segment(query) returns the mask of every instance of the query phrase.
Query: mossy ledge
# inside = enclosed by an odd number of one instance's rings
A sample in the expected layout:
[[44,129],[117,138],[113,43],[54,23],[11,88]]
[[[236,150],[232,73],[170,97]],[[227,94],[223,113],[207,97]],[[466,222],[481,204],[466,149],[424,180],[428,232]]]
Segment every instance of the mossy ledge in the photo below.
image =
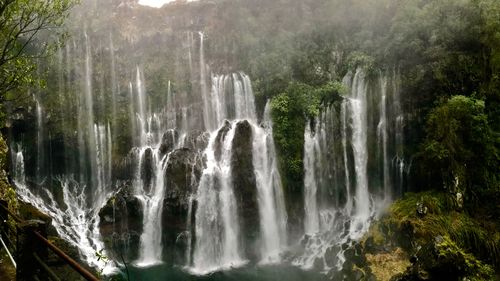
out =
[[[369,231],[361,241],[369,264],[377,280],[498,280],[500,245],[500,224],[496,216],[484,217],[485,213],[491,214],[498,212],[495,199],[486,203],[474,212],[468,212],[460,207],[461,205],[453,194],[444,192],[428,191],[417,193],[408,193],[401,199],[394,202],[380,219],[372,225]],[[491,196],[497,197],[499,192],[494,192]]]

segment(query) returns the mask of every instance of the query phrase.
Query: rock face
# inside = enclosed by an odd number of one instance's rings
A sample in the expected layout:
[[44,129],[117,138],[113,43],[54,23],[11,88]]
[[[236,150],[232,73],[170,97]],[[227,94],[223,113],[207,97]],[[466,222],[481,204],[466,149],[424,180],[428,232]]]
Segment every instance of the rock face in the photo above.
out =
[[199,152],[186,148],[182,148],[171,151],[164,176],[165,178],[165,195],[163,203],[162,225],[163,231],[163,245],[164,257],[168,263],[184,264],[186,255],[186,249],[191,237],[189,233],[191,225],[194,225],[194,209],[191,214],[193,224],[188,225],[188,215],[191,202],[190,198],[190,194],[195,192],[203,169],[201,158]]
[[222,150],[222,146],[224,142],[224,140],[228,132],[231,130],[232,126],[230,122],[226,120],[224,123],[223,127],[219,130],[214,143],[214,154],[217,161],[220,161]]
[[141,160],[141,165],[140,170],[141,174],[141,180],[142,180],[145,192],[149,193],[154,179],[154,168],[153,153],[151,148],[147,148],[145,151],[143,156]]
[[110,198],[106,204],[99,212],[100,222],[99,226],[101,235],[105,243],[107,250],[119,261],[121,253],[127,261],[134,261],[138,256],[138,252],[140,240],[140,236],[143,230],[143,207],[140,201],[132,194],[132,186],[130,182],[124,182],[119,186],[118,191],[114,196]]
[[252,261],[257,260],[258,256],[257,251],[258,247],[257,243],[259,238],[260,228],[259,208],[257,198],[256,182],[252,157],[252,142],[253,144],[252,128],[249,121],[241,121],[236,124],[235,133],[232,146],[233,150],[231,158],[232,180],[239,213],[242,238],[246,241],[240,245],[246,245],[245,252],[245,256]]
[[194,130],[189,132],[186,136],[184,140],[183,147],[188,148],[194,151],[198,151],[201,152],[207,147],[210,135],[207,132],[203,132],[198,130]]
[[328,254],[327,263],[337,262],[336,257],[331,256],[334,255],[336,256],[339,251],[343,251],[343,255],[345,259],[341,269],[339,271],[334,267],[328,274],[328,278],[331,280],[342,280],[351,281],[372,280],[376,280],[367,261],[365,254],[366,254],[362,244],[356,241],[348,241],[340,246],[340,248],[332,248],[328,249],[329,253]]
[[172,151],[175,147],[176,143],[178,142],[179,134],[176,130],[172,129],[169,130],[163,134],[160,145],[159,150],[162,156],[166,154],[167,152]]

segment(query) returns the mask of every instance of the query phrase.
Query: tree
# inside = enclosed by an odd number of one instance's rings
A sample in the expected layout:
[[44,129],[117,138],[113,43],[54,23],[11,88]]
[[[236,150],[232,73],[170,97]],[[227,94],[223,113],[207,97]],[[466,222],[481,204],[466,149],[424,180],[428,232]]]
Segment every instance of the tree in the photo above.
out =
[[[46,57],[59,41],[60,37],[64,34],[61,28],[71,8],[75,4],[75,0],[0,0],[0,105],[10,98],[9,93],[13,90],[23,86],[33,85],[37,81],[33,75],[36,69],[36,61],[41,58]],[[43,32],[47,35],[43,40],[40,38]]]
[[426,171],[439,172],[436,176],[440,178],[447,188],[454,192],[462,192],[466,195],[472,195],[482,190],[490,188],[497,188],[499,168],[498,155],[495,142],[485,109],[484,101],[459,95],[452,97],[439,105],[430,112],[427,119],[426,131],[427,135],[421,149],[422,154],[426,163]]

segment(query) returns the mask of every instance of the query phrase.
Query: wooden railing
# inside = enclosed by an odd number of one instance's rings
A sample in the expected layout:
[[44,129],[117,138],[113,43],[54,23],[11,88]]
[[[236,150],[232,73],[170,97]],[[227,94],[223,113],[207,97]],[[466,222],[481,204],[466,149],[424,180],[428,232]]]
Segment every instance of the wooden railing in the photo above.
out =
[[5,248],[13,264],[16,268],[16,280],[52,280],[57,281],[62,280],[46,262],[49,250],[56,255],[82,277],[86,280],[93,281],[98,281],[99,279],[47,239],[47,226],[45,222],[38,220],[23,220],[9,209],[6,201],[0,199],[0,239],[2,242],[0,246]]

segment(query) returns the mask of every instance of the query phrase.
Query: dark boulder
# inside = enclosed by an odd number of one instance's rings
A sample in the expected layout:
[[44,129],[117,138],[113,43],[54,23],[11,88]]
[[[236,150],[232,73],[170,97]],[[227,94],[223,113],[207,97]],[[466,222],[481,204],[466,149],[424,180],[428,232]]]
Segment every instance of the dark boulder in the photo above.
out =
[[131,182],[124,182],[119,187],[117,192],[109,199],[104,207],[98,213],[100,220],[99,229],[107,250],[115,258],[120,259],[122,254],[127,261],[134,261],[138,256],[140,237],[143,230],[143,206],[139,199],[133,195]]
[[160,153],[162,156],[171,151],[176,148],[175,147],[177,142],[178,142],[179,134],[176,130],[172,129],[170,129],[165,132],[162,137],[159,149]]
[[326,265],[330,267],[334,267],[337,264],[338,260],[338,254],[340,249],[339,248],[337,245],[333,245],[326,250],[325,255],[325,261]]
[[134,177],[134,173],[137,165],[136,155],[131,151],[128,155],[118,160],[113,161],[112,167],[112,171],[113,177],[117,179],[118,180],[129,180]]
[[199,152],[203,151],[207,147],[210,136],[210,134],[209,133],[198,130],[194,130],[189,132],[188,132],[185,138],[184,142],[183,147],[188,148],[194,151],[199,151]]
[[230,122],[226,120],[223,125],[219,130],[215,139],[214,144],[214,148],[215,160],[220,161],[223,146],[225,138],[228,132],[231,130],[232,126]]
[[141,160],[141,165],[140,169],[141,173],[140,173],[144,191],[147,193],[149,193],[151,189],[151,186],[154,180],[155,172],[154,170],[155,168],[153,156],[153,152],[151,148],[147,148],[144,153]]
[[252,152],[253,137],[252,132],[252,126],[248,121],[244,120],[237,123],[232,144],[231,166],[232,174],[232,181],[241,223],[241,228],[242,238],[246,242],[241,244],[246,246],[245,251],[246,257],[252,261],[258,258],[257,252],[260,227],[259,209],[257,196],[256,181],[254,170]]
[[170,263],[183,264],[185,255],[186,247],[191,226],[187,225],[189,209],[191,204],[190,195],[195,193],[203,168],[198,153],[186,148],[177,149],[170,153],[164,175],[165,191],[165,195],[163,203],[162,223],[163,233],[163,246],[165,260]]

